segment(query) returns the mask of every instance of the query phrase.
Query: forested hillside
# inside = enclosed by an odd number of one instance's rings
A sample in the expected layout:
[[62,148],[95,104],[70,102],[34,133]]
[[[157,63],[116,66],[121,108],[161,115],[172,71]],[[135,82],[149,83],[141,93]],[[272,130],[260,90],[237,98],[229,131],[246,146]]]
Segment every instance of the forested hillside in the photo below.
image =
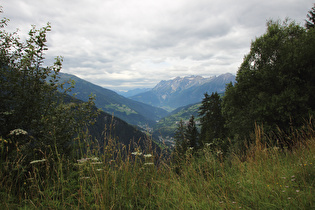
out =
[[[91,95],[95,95],[95,105],[103,111],[120,118],[125,121],[131,124],[135,125],[139,125],[143,126],[148,125],[152,126],[156,121],[163,117],[167,115],[168,112],[162,109],[126,98],[120,95],[113,91],[93,84],[89,82],[79,78],[71,74],[59,73],[60,78],[60,82],[65,82],[69,80],[72,80],[76,83],[69,94],[75,94],[76,98],[84,101],[88,101]],[[69,87],[70,85],[64,87]]]
[[166,136],[173,137],[177,128],[178,124],[181,120],[187,123],[192,115],[196,116],[196,118],[199,114],[199,108],[201,105],[201,103],[196,103],[198,104],[189,105],[182,107],[178,108],[170,113],[169,115],[159,120],[154,127],[154,131],[153,135],[156,139],[160,136],[162,138],[168,137]]

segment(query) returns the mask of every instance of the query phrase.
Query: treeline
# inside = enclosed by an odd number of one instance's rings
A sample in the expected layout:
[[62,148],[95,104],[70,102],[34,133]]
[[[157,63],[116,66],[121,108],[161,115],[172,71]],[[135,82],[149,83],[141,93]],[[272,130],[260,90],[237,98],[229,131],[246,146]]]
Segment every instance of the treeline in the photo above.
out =
[[210,95],[206,93],[199,110],[200,124],[201,129],[198,131],[193,115],[187,126],[180,122],[175,136],[175,152],[182,157],[189,149],[195,151],[206,146],[211,148],[215,152],[222,154],[232,152],[242,154],[250,143],[255,139],[255,127],[263,128],[265,144],[272,145],[277,145],[283,148],[291,148],[293,144],[291,136],[292,131],[303,132],[303,126],[314,116],[315,110],[315,33],[314,25],[315,20],[315,5],[307,15],[305,28],[288,19],[283,22],[277,21],[267,21],[267,32],[254,40],[251,44],[250,52],[245,57],[237,73],[235,85],[231,83],[226,86],[225,96],[221,97],[215,92]]

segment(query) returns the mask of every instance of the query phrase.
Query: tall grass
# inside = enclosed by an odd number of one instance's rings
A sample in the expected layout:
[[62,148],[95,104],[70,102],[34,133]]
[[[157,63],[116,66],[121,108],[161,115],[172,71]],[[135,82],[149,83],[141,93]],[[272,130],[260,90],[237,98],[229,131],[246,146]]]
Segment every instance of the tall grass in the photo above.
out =
[[[75,162],[66,160],[61,156],[57,165],[52,167],[48,156],[46,161],[36,161],[31,164],[32,169],[28,173],[28,178],[25,183],[25,190],[21,189],[19,194],[12,193],[15,181],[4,173],[0,173],[1,194],[0,203],[1,207],[9,209],[15,208],[34,209],[40,208],[57,209],[310,209],[314,208],[315,148],[315,138],[313,126],[309,126],[300,132],[295,131],[294,140],[297,144],[290,150],[282,149],[276,146],[267,145],[262,129],[257,126],[255,141],[248,149],[244,158],[234,154],[222,158],[222,154],[213,152],[206,148],[200,151],[197,155],[193,155],[188,152],[179,163],[175,163],[156,154],[148,148],[146,151],[135,150],[131,151],[122,145],[118,145],[114,138],[110,136],[106,139],[108,143],[100,154],[95,148],[87,153]],[[17,154],[15,168],[22,158]],[[1,163],[5,165],[9,163]]]

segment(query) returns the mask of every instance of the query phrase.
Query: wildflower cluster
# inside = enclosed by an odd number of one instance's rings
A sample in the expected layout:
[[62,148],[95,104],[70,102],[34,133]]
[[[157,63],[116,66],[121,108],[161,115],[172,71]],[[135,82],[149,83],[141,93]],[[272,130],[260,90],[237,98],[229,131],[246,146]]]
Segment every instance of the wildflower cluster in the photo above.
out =
[[138,151],[130,153],[135,156],[143,156],[145,161],[144,165],[154,165],[152,158],[154,156],[151,154],[144,154],[141,152]]
[[15,129],[11,131],[10,131],[9,135],[13,135],[17,136],[22,135],[27,135],[28,134],[27,131],[26,131],[22,129]]
[[81,175],[80,176],[80,180],[83,180],[90,179],[89,172],[90,174],[91,169],[94,170],[98,171],[98,172],[103,170],[103,168],[98,166],[102,166],[103,164],[98,157],[89,157],[85,158],[82,158],[76,161],[78,162],[77,166],[79,166]]

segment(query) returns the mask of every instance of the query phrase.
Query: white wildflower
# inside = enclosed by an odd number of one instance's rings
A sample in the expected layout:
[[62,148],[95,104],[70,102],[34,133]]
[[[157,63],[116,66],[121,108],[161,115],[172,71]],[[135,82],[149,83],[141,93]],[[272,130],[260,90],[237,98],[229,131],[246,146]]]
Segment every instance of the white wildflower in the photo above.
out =
[[94,161],[99,161],[99,158],[95,157],[91,157],[93,158],[89,158],[89,160]]
[[152,154],[145,154],[144,156],[145,158],[149,158],[152,157]]
[[22,129],[15,129],[9,132],[11,133],[8,135],[17,135],[15,136],[22,135],[27,135],[28,134],[27,131],[26,131]]
[[88,161],[88,158],[82,158],[76,161],[79,163],[83,163]]
[[212,145],[214,143],[206,143],[204,144],[208,147]]
[[145,165],[154,165],[154,163],[150,162],[146,163],[143,164]]
[[82,177],[79,179],[90,179],[90,177]]
[[91,157],[93,158],[82,158],[78,160],[77,159],[78,163],[84,163],[88,161],[97,161],[96,164],[99,162],[99,158],[95,157]]
[[140,152],[134,152],[130,154],[137,156],[139,155],[139,156],[143,154]]
[[217,156],[222,155],[224,153],[220,150],[217,151]]

